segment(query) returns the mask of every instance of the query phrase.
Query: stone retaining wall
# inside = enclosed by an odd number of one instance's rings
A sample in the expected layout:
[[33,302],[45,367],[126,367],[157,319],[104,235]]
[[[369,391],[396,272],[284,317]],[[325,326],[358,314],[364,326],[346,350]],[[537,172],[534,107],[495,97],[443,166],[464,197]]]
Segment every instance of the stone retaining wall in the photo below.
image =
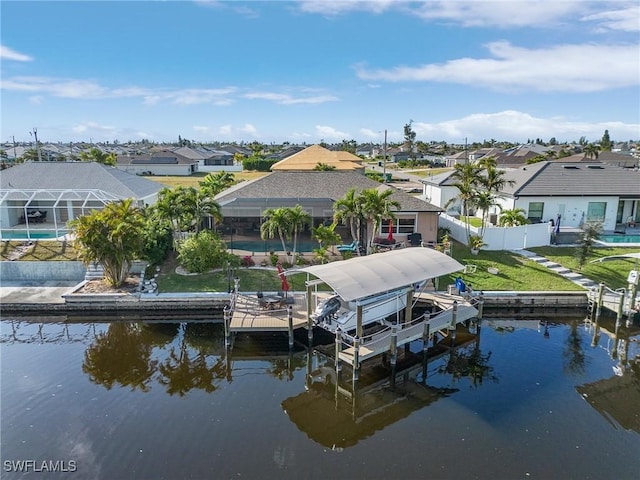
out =
[[80,282],[84,277],[86,269],[82,262],[76,261],[2,261],[0,264],[0,277],[3,281],[10,282],[26,282],[49,281],[76,281]]

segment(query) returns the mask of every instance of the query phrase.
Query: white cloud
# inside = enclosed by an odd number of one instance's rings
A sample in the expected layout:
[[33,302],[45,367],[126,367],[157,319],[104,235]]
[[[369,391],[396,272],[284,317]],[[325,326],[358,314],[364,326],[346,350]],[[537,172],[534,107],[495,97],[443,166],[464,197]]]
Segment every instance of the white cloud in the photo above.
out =
[[38,95],[30,97],[29,98],[29,103],[35,105],[39,105],[43,103],[43,97]]
[[319,104],[338,100],[338,98],[332,95],[319,95],[303,97],[295,97],[289,94],[284,93],[266,92],[249,92],[242,96],[247,99],[254,99],[271,101],[275,103],[286,105],[297,104]]
[[306,13],[319,14],[327,16],[334,16],[354,11],[363,11],[378,14],[382,13],[400,3],[398,0],[372,0],[368,1],[348,0],[340,0],[336,1],[330,0],[317,0],[313,1],[301,1],[299,6],[300,10]]
[[544,49],[530,49],[513,46],[507,41],[491,42],[487,46],[492,58],[462,58],[449,61],[443,64],[427,64],[413,67],[407,66],[399,66],[391,69],[368,70],[362,66],[356,66],[357,75],[364,80],[383,80],[391,82],[412,81],[454,83],[477,86],[498,90],[528,90],[548,92],[552,91],[591,92],[614,88],[639,85],[640,79],[640,49],[637,44],[627,45],[560,45]]
[[10,60],[24,62],[28,62],[34,59],[32,57],[15,51],[10,48],[0,44],[0,59],[5,60]]
[[412,9],[413,14],[423,19],[459,24],[466,27],[490,27],[507,28],[533,26],[546,27],[571,20],[574,15],[583,8],[579,1],[545,1],[541,0],[533,1],[464,1],[448,0],[446,1],[432,1],[420,2],[419,7]]
[[619,31],[636,32],[640,31],[640,5],[634,3],[630,5],[625,5],[618,9],[614,9],[585,15],[579,20],[583,22],[595,22],[597,31],[603,32],[607,32],[612,30]]
[[339,131],[332,127],[329,126],[315,125],[316,135],[317,135],[326,141],[339,141],[345,139],[347,139],[351,137],[349,133]]
[[253,136],[257,136],[257,130],[255,126],[251,124],[247,123],[240,130],[241,132],[246,133],[247,133]]
[[366,128],[362,128],[361,127],[360,132],[365,138],[374,139],[379,139],[380,137],[380,133]]
[[628,140],[637,137],[640,128],[639,124],[627,124],[620,122],[603,122],[593,123],[574,121],[561,117],[542,118],[533,116],[527,113],[513,110],[507,110],[502,112],[490,113],[475,113],[459,119],[450,120],[438,123],[427,123],[416,121],[411,125],[418,138],[424,141],[437,140],[443,140],[454,143],[463,143],[465,137],[470,142],[493,139],[517,142],[524,142],[528,139],[541,138],[546,141],[554,137],[560,142],[577,140],[583,136],[593,140],[601,138],[605,129],[609,130],[611,137],[615,140]]
[[232,131],[232,126],[230,125],[224,125],[220,127],[219,126],[218,133],[221,135],[227,136],[231,135]]
[[117,129],[113,126],[101,125],[96,122],[90,121],[84,123],[78,124],[72,127],[72,131],[79,133],[91,132],[104,134],[105,133],[112,134],[117,133]]
[[209,131],[209,127],[205,126],[194,126],[191,128],[197,132],[202,133],[206,133]]

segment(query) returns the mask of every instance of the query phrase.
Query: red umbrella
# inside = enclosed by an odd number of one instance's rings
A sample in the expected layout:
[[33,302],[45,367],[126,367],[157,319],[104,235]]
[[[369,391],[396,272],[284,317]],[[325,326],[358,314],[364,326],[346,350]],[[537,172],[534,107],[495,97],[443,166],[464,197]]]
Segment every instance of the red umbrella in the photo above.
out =
[[286,278],[286,276],[282,267],[280,263],[279,264],[278,262],[277,267],[278,274],[281,280],[281,287],[284,292],[288,292],[290,289],[290,287]]
[[393,231],[393,220],[390,219],[389,222],[389,230],[388,234],[387,239],[389,242],[394,242]]

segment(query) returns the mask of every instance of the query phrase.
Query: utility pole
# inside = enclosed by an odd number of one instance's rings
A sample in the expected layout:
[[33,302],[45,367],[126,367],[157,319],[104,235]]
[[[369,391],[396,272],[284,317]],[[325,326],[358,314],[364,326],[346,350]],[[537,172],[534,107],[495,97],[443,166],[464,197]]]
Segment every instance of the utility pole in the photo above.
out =
[[387,152],[387,129],[385,129],[384,132],[384,140],[383,155],[384,153],[383,162],[383,183],[387,182],[386,170]]
[[15,136],[12,136],[13,145],[14,155],[14,162],[16,162],[17,152],[16,154],[16,149]]
[[36,129],[34,126],[33,131],[29,132],[30,134],[34,136],[35,140],[36,149],[38,157],[38,161],[40,162],[42,161],[40,148],[37,136],[37,127]]

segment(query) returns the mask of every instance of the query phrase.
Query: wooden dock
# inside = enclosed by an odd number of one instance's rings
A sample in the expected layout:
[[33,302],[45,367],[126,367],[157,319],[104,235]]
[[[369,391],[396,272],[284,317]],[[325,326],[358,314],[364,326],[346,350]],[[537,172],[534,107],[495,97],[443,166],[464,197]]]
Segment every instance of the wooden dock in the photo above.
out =
[[261,306],[256,296],[252,296],[241,294],[236,294],[232,306],[229,328],[230,332],[248,332],[289,331],[289,306],[292,306],[292,325],[294,330],[301,327],[307,326],[306,301],[305,295],[290,293],[287,298],[292,299],[291,303],[283,303],[280,305],[272,307],[265,307]]

